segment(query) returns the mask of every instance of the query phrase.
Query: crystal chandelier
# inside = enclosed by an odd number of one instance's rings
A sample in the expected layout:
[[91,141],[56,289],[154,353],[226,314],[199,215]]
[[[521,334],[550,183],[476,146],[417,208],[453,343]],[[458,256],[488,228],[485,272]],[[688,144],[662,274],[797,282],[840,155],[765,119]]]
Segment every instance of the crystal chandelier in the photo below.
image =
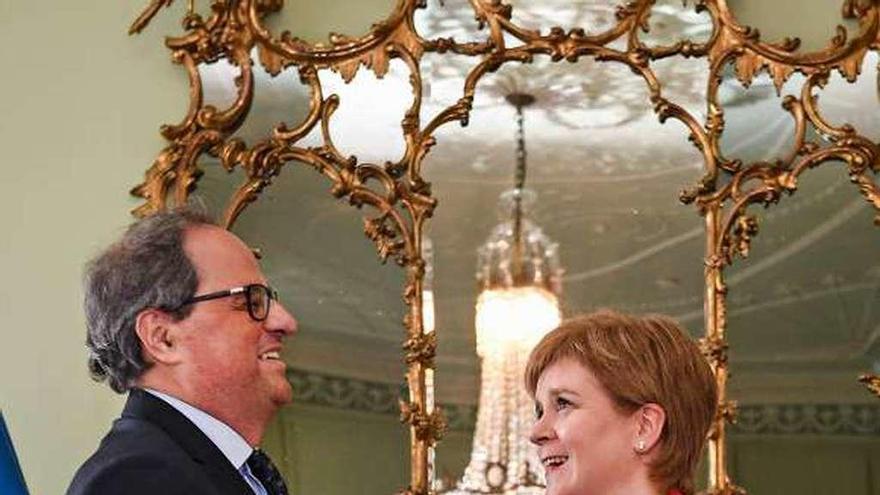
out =
[[527,216],[536,199],[536,193],[525,189],[526,159],[523,125],[523,108],[535,101],[531,95],[515,93],[506,98],[517,110],[517,162],[515,188],[502,194],[499,202],[501,221],[478,251],[477,279],[480,290],[476,305],[476,327],[477,353],[481,360],[481,383],[476,425],[470,461],[461,479],[450,493],[459,494],[474,494],[535,495],[544,493],[543,475],[536,450],[529,443],[528,436],[534,417],[534,406],[523,386],[523,373],[529,352],[543,335],[560,322],[561,270],[557,246]]

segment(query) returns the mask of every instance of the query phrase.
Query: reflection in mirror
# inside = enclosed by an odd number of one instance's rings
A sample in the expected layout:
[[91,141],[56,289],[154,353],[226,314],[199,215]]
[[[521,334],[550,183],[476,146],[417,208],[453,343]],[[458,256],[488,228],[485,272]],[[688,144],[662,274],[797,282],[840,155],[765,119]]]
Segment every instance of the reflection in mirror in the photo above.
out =
[[[309,111],[310,88],[302,83],[296,69],[286,69],[273,78],[258,61],[256,50],[251,57],[254,61],[253,69],[254,99],[246,119],[232,136],[243,140],[250,146],[271,136],[272,131],[279,123],[283,123],[291,129],[304,120]],[[200,65],[199,69],[202,80],[205,103],[214,106],[219,110],[226,109],[234,103],[239,94],[238,81],[241,70],[224,59],[214,63]]]
[[828,163],[802,174],[797,192],[766,211],[755,208],[761,226],[748,259],[738,261],[725,272],[728,285],[728,333],[732,378],[729,382],[730,396],[738,402],[738,422],[728,428],[731,475],[752,493],[822,493],[873,494],[880,481],[876,467],[880,461],[880,405],[856,378],[862,373],[880,371],[880,264],[877,257],[880,230],[872,225],[873,210],[849,181],[843,163]]
[[[675,315],[701,314],[703,283],[703,228],[700,218],[677,200],[678,191],[694,183],[704,170],[700,153],[689,143],[683,127],[674,121],[662,126],[653,113],[644,81],[623,66],[583,60],[575,64],[554,64],[539,56],[532,65],[508,64],[479,81],[468,128],[447,125],[436,131],[437,144],[424,162],[423,173],[432,184],[439,203],[430,227],[434,251],[434,291],[438,341],[436,397],[450,418],[450,428],[437,451],[438,488],[465,490],[480,475],[487,487],[522,482],[521,472],[502,471],[495,466],[480,470],[481,457],[474,443],[474,428],[480,428],[477,404],[486,382],[477,352],[476,319],[478,250],[501,221],[496,213],[499,195],[514,186],[517,123],[516,110],[504,98],[512,92],[529,93],[536,101],[524,109],[524,134],[528,161],[526,187],[538,195],[531,219],[556,243],[563,269],[562,310],[565,316],[606,306],[637,313],[660,312]],[[704,75],[701,82],[672,80],[668,97],[697,105],[702,99],[693,88],[706,87]],[[434,80],[426,106],[445,96]],[[509,387],[521,387],[520,372],[509,372]],[[689,328],[696,338],[703,332],[699,319]],[[532,420],[519,420],[523,441]],[[533,465],[534,483],[540,484],[540,469]]]
[[[790,113],[783,108],[783,98],[790,95],[800,98],[800,89],[806,79],[799,74],[793,74],[778,95],[772,79],[766,72],[759,73],[746,88],[736,77],[732,64],[724,71],[717,95],[718,102],[725,113],[725,127],[720,140],[720,149],[722,156],[729,160],[739,160],[745,164],[761,161],[772,162],[794,156],[795,146],[795,121]],[[811,128],[810,137],[816,137]]]
[[[504,4],[512,7],[512,23],[523,28],[547,34],[552,27],[560,27],[566,31],[579,29],[589,36],[595,36],[610,31],[618,22],[616,13],[627,2],[603,2],[592,0],[549,0],[535,1],[513,0]],[[685,5],[679,0],[657,0],[652,7],[649,22],[650,32],[641,32],[640,41],[651,47],[671,45],[680,40],[689,40],[695,43],[706,42],[712,31],[711,19],[706,12],[698,13],[693,5]],[[489,30],[475,19],[473,8],[468,0],[446,0],[442,2],[429,3],[426,9],[415,11],[416,30],[426,39],[451,38],[460,43],[473,42],[486,42],[489,36]],[[505,31],[504,36],[509,48],[522,43]],[[624,49],[625,37],[611,44],[615,48]]]
[[513,7],[512,22],[518,26],[547,33],[551,27],[559,26],[566,30],[577,28],[583,29],[587,35],[596,35],[607,31],[617,24],[615,13],[624,2],[611,1],[607,2],[551,0],[545,0],[537,2],[524,0],[507,2]]
[[414,17],[416,32],[426,40],[453,39],[459,43],[481,43],[486,42],[489,36],[489,30],[475,18],[473,8],[468,0],[445,0],[441,2],[435,1],[428,3],[427,8],[416,10]]
[[281,37],[283,31],[289,31],[294,36],[310,44],[329,44],[328,34],[335,33],[355,38],[366,35],[374,23],[385,20],[392,12],[397,2],[393,0],[359,0],[355,2],[307,0],[287,0],[280,11],[267,17],[263,22],[276,39]]
[[[340,75],[329,70],[319,71],[322,90],[325,98],[334,94],[339,97],[340,104],[330,121],[329,132],[334,144],[343,156],[356,156],[359,163],[383,164],[400,160],[405,152],[405,144],[401,125],[405,112],[413,104],[412,88],[409,82],[410,73],[407,64],[396,58],[389,63],[388,73],[380,80],[373,71],[360,70],[351,82],[346,84]],[[303,145],[321,145],[320,127],[316,126],[312,133],[303,140]]]
[[200,160],[198,166],[202,173],[197,184],[197,189],[190,197],[189,201],[206,210],[210,216],[218,222],[222,224],[226,209],[239,187],[246,179],[245,175],[239,167],[229,172],[223,167],[218,159],[203,155]]
[[[329,181],[302,163],[290,162],[254,204],[245,209],[231,230],[262,255],[261,263],[270,283],[279,291],[282,302],[298,320],[299,332],[287,341],[284,355],[294,392],[294,403],[282,409],[264,440],[266,448],[283,471],[292,493],[392,493],[407,484],[408,433],[398,421],[398,399],[405,397],[404,366],[398,349],[403,338],[402,320],[406,310],[400,296],[404,273],[395,264],[379,264],[374,246],[363,234],[363,213],[329,195]],[[197,194],[213,213],[225,206],[228,196],[242,180],[237,168],[231,176],[217,164],[206,163]]]
[[841,13],[841,8],[846,2],[836,1],[810,2],[807,9],[802,0],[775,0],[771,2],[760,0],[728,0],[727,5],[736,20],[740,25],[753,27],[759,30],[763,43],[780,43],[787,39],[797,38],[800,42],[798,51],[802,53],[813,52],[827,47],[836,34],[836,28],[839,24],[847,30],[848,39],[854,38],[858,31],[858,23],[850,19],[844,19]]
[[[406,64],[398,59],[390,61],[388,73],[380,80],[372,71],[360,70],[350,83],[346,84],[340,75],[330,70],[322,70],[318,72],[322,96],[326,99],[336,94],[340,103],[330,121],[329,132],[335,146],[345,156],[356,156],[360,163],[380,163],[399,160],[403,154],[405,146],[400,126],[405,111],[412,103],[411,84],[407,81],[410,75]],[[304,121],[309,113],[313,88],[301,82],[296,68],[287,68],[276,76],[269,75],[261,64],[255,63],[253,68],[255,89],[253,103],[247,118],[233,136],[250,145],[269,138],[277,125],[284,123],[287,129],[292,129]],[[222,60],[212,64],[200,66],[206,103],[223,110],[234,102],[238,94],[236,79],[239,74],[238,68]],[[298,143],[302,147],[323,145],[320,124]],[[256,51],[251,57],[257,61]]]
[[874,50],[866,53],[861,69],[861,74],[855,83],[849,83],[837,73],[832,73],[826,86],[819,92],[818,101],[818,107],[826,122],[835,127],[839,127],[845,124],[849,124],[860,134],[875,142],[880,142],[880,76],[880,54]]
[[640,36],[641,41],[650,47],[670,46],[680,41],[689,41],[694,44],[705,43],[710,39],[713,27],[711,17],[706,10],[699,11],[693,3],[676,0],[659,0],[653,3],[648,23],[649,31]]
[[[757,162],[774,163],[780,161],[790,165],[797,160],[796,120],[791,112],[785,109],[784,101],[788,97],[801,101],[803,86],[809,81],[798,72],[791,75],[778,92],[770,75],[765,72],[758,73],[747,88],[737,78],[732,65],[728,65],[723,73],[716,98],[724,111],[725,125],[720,141],[720,152],[728,160],[739,160],[745,165]],[[880,122],[876,117],[876,111],[880,106],[880,94],[877,87],[877,53],[868,52],[862,65],[862,75],[853,83],[848,82],[836,72],[832,73],[825,87],[814,86],[812,94],[817,102],[816,109],[827,124],[838,128],[848,123],[859,133],[874,141],[880,137]],[[831,142],[820,135],[815,127],[805,118],[804,140],[826,147]]]

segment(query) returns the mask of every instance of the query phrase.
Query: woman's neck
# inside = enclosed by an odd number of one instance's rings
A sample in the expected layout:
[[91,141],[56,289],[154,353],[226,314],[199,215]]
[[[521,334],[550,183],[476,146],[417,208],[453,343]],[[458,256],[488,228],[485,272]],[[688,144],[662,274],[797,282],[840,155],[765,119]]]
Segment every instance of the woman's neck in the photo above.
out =
[[669,495],[653,483],[646,472],[638,472],[629,478],[614,486],[604,493],[606,495]]

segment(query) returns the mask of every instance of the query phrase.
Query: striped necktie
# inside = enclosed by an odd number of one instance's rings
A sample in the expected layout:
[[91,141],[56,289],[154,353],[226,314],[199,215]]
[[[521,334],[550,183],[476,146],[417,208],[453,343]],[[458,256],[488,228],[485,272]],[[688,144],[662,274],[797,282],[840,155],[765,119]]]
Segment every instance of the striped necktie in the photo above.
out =
[[252,473],[260,482],[266,490],[269,495],[288,495],[288,491],[284,480],[279,472],[271,460],[264,452],[259,449],[255,449],[249,457],[246,462]]

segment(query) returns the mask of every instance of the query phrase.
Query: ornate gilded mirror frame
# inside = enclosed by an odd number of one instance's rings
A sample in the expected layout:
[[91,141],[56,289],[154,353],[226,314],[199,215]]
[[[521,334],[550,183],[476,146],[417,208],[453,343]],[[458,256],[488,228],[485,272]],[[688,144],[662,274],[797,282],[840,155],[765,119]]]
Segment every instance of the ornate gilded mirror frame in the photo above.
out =
[[[180,123],[160,128],[167,143],[132,194],[145,200],[133,213],[140,215],[185,202],[200,178],[199,157],[216,157],[228,172],[238,167],[247,176],[225,208],[223,223],[229,228],[247,205],[256,200],[289,161],[307,164],[330,180],[332,195],[372,209],[364,219],[364,232],[374,243],[383,262],[391,257],[407,271],[403,298],[407,306],[404,346],[410,400],[401,403],[401,420],[409,425],[411,437],[411,481],[404,494],[430,494],[429,454],[444,429],[443,415],[430,404],[425,375],[434,368],[436,335],[422,331],[422,285],[425,268],[421,253],[423,227],[437,205],[429,184],[421,177],[422,162],[435,142],[433,132],[450,121],[467,125],[478,80],[509,62],[529,63],[537,55],[573,63],[582,58],[627,66],[645,82],[654,111],[662,122],[673,118],[688,127],[690,140],[704,158],[705,172],[696,185],[680,194],[681,202],[695,205],[705,224],[705,335],[701,345],[714,370],[720,392],[718,410],[710,438],[710,494],[745,493],[729,479],[725,455],[725,424],[735,417],[735,403],[726,396],[728,369],[724,272],[738,256],[746,256],[757,229],[757,218],[747,210],[754,204],[772,205],[797,189],[800,174],[827,162],[843,163],[860,194],[877,209],[876,224],[880,226],[880,190],[874,178],[880,171],[880,147],[850,125],[832,126],[820,113],[816,99],[834,71],[854,83],[868,50],[880,51],[880,3],[876,0],[845,0],[841,16],[858,23],[858,32],[851,36],[841,25],[827,47],[813,53],[799,53],[796,38],[775,44],[762,42],[756,29],[738,24],[725,0],[697,0],[691,7],[710,16],[713,29],[707,42],[680,41],[668,46],[648,46],[640,37],[649,30],[653,0],[636,0],[617,7],[614,26],[595,35],[578,28],[553,27],[540,32],[515,25],[511,7],[500,0],[469,0],[486,39],[464,43],[451,39],[425,39],[415,30],[415,10],[427,7],[424,0],[399,0],[391,14],[360,39],[331,34],[328,44],[310,44],[286,32],[279,35],[268,30],[263,19],[283,8],[283,0],[213,0],[208,18],[196,14],[194,0],[189,0],[181,35],[165,39],[173,61],[186,69],[190,86],[188,111]],[[323,94],[317,71],[328,69],[339,73],[347,83],[364,67],[382,78],[392,59],[401,59],[409,69],[413,100],[400,125],[407,149],[399,162],[363,163],[340,153],[332,141],[328,125],[341,99]],[[778,91],[795,71],[805,77],[799,96],[785,96],[783,106],[795,123],[795,147],[789,155],[775,162],[746,163],[723,155],[719,143],[725,127],[724,112],[717,98],[723,71],[732,65],[741,84],[748,85],[759,72],[768,72]],[[280,123],[262,140],[250,144],[233,136],[249,116],[255,93],[252,53],[272,76],[293,68],[311,92],[309,115],[294,125]],[[476,61],[466,80],[459,100],[424,123],[420,120],[423,87],[419,61],[425,52],[471,56]],[[667,97],[652,63],[673,56],[707,58],[706,117],[703,123]],[[237,98],[227,109],[205,104],[198,66],[225,59],[238,69]],[[140,33],[170,0],[153,0],[130,27],[130,33]],[[302,147],[298,143],[318,125],[323,139],[322,146]],[[880,395],[880,378],[866,374],[862,379],[875,394]]]

